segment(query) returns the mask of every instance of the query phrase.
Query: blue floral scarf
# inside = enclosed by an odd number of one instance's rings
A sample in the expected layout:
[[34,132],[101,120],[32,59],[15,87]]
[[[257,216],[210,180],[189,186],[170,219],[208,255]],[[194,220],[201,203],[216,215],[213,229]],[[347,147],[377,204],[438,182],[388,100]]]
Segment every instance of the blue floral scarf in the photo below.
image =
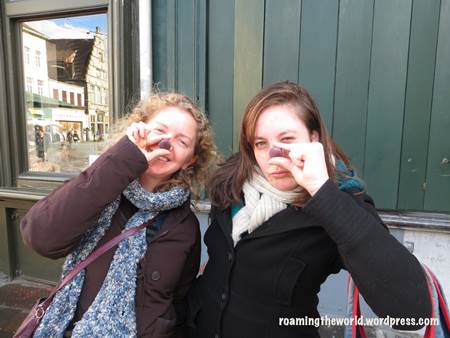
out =
[[[93,302],[80,321],[76,322],[71,337],[136,337],[135,297],[137,264],[143,257],[147,249],[146,228],[137,233],[121,241],[116,250],[111,264],[101,288]],[[160,212],[181,206],[189,198],[189,192],[182,188],[176,187],[166,192],[152,193],[146,192],[136,179],[123,192],[124,196],[139,209],[127,222],[125,229],[133,228],[153,218]],[[52,302],[35,333],[34,337],[63,337],[65,330],[73,319],[85,277],[84,269],[69,283],[56,294]],[[63,277],[67,275],[77,264],[87,258],[110,226],[112,218],[120,205],[120,196],[103,210],[98,221],[87,232],[76,249],[68,255],[63,267]]]

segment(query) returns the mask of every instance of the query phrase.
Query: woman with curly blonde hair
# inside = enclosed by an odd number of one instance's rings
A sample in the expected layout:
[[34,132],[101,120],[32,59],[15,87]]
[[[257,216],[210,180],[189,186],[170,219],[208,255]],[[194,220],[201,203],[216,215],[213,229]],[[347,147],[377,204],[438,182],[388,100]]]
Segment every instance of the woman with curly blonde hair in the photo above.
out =
[[189,206],[192,189],[202,183],[215,153],[211,130],[207,118],[187,96],[171,93],[153,95],[139,102],[128,116],[119,121],[115,129],[120,138],[87,169],[34,205],[22,220],[21,229],[24,241],[40,254],[54,259],[67,256],[63,269],[63,277],[95,249],[116,236],[122,231],[147,223],[146,227],[121,242],[81,272],[65,287],[57,293],[35,333],[36,337],[61,336],[86,337],[111,336],[168,337],[183,337],[186,304],[185,296],[198,271],[200,259],[200,237],[199,222]]

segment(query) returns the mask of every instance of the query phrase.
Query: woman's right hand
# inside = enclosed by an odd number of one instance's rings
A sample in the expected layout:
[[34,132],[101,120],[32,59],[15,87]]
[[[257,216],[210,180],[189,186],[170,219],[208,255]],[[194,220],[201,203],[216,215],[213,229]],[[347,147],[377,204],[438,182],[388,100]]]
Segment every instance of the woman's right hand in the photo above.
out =
[[139,122],[137,123],[133,123],[127,128],[126,133],[127,137],[139,148],[149,162],[160,156],[169,155],[170,151],[166,149],[161,148],[157,147],[160,141],[169,137],[168,135],[164,134],[154,131],[150,125],[143,122]]

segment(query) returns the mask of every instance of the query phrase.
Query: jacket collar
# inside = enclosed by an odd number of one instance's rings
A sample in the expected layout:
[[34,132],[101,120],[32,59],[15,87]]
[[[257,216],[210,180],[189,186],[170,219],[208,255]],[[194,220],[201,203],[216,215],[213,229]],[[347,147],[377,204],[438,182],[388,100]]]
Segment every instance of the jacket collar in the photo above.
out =
[[[241,241],[245,241],[266,236],[271,236],[304,228],[319,226],[319,221],[308,215],[301,209],[289,206],[271,217],[250,234],[244,237]],[[222,210],[215,209],[210,216],[216,219],[220,228],[221,228],[229,244],[233,245],[231,234],[232,228],[232,220],[230,207]]]
[[161,227],[161,231],[171,230],[173,228],[177,225],[181,223],[188,215],[191,211],[190,206],[190,199],[189,197],[187,201],[186,201],[180,206],[174,209],[171,209],[168,213],[168,214]]

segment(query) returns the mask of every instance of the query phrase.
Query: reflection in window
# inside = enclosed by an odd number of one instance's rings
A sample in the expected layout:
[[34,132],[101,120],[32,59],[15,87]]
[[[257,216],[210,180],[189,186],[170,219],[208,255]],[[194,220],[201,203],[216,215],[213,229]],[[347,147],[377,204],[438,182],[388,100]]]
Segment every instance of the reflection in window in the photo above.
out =
[[38,50],[36,50],[35,58],[36,62],[36,67],[39,68],[41,67],[41,52]]
[[24,22],[21,26],[22,31],[24,75],[24,86],[26,93],[26,108],[29,170],[44,172],[78,172],[87,167],[89,155],[96,155],[101,151],[108,138],[107,132],[110,121],[109,106],[104,98],[108,96],[107,24],[106,13],[82,16]]
[[25,63],[29,65],[30,63],[30,48],[28,47],[24,47],[25,53]]
[[30,93],[34,92],[33,91],[33,79],[29,77],[27,77],[26,80],[26,91]]
[[43,89],[44,81],[40,80],[36,81],[38,82],[38,94],[42,96],[44,95]]

